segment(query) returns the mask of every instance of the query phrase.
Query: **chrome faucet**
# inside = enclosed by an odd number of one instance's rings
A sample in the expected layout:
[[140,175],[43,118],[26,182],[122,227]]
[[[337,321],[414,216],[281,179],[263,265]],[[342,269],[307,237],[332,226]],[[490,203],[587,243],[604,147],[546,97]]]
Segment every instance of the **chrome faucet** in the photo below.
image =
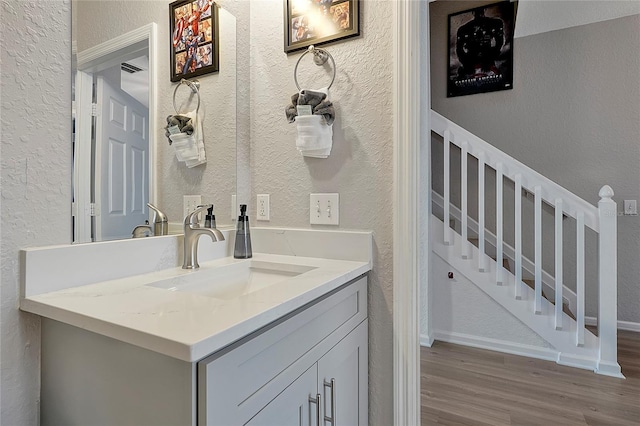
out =
[[145,225],[139,225],[134,228],[132,232],[132,238],[148,237],[153,236],[153,232],[151,227],[148,223],[148,221],[147,220]]
[[153,219],[153,235],[158,236],[164,235],[168,235],[168,219],[166,215],[155,206],[151,203],[147,203],[147,206],[154,212]]
[[198,240],[201,235],[209,235],[213,242],[226,240],[223,235],[217,228],[201,228],[198,222],[198,214],[212,207],[212,204],[198,206],[193,212],[192,212],[187,215],[184,220],[184,260],[182,268],[185,269],[196,269],[200,267],[197,261],[197,256]]

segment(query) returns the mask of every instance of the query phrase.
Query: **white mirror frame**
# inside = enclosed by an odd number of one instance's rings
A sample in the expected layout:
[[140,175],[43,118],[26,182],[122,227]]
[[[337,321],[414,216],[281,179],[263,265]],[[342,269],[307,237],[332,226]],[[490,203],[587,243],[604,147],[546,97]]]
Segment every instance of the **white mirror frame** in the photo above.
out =
[[86,94],[92,92],[88,89],[92,84],[91,76],[87,73],[94,67],[117,58],[123,50],[128,49],[135,50],[138,45],[148,47],[149,57],[149,196],[149,202],[155,205],[157,198],[157,187],[156,183],[157,169],[157,151],[156,147],[157,113],[157,23],[151,23],[137,29],[78,53],[77,58],[77,69],[75,82],[76,138],[74,157],[74,180],[73,184],[75,199],[72,208],[72,215],[76,218],[73,239],[75,243],[91,242],[91,217],[87,211],[90,207],[91,181],[91,150],[89,144],[82,144],[77,141],[91,139],[91,116],[85,112],[91,111],[91,96]]

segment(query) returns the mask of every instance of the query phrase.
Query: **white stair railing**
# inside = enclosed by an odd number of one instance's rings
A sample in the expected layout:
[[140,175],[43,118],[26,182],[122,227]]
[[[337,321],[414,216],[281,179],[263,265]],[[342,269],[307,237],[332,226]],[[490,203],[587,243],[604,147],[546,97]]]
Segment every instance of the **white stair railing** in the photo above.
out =
[[[430,111],[432,131],[443,137],[444,244],[452,244],[450,219],[451,209],[451,147],[456,146],[461,152],[460,171],[462,258],[466,259],[469,255],[466,247],[469,216],[467,205],[468,189],[468,156],[476,157],[478,167],[478,223],[477,228],[479,257],[477,267],[480,272],[486,271],[485,218],[485,167],[493,169],[496,175],[495,201],[496,217],[495,249],[496,257],[495,281],[497,285],[503,285],[503,271],[504,230],[503,209],[514,212],[514,238],[515,288],[514,293],[515,299],[521,299],[523,290],[522,273],[523,252],[522,221],[522,188],[534,195],[534,302],[532,308],[536,315],[543,315],[542,302],[543,274],[548,275],[542,266],[543,228],[542,223],[543,203],[554,208],[555,283],[555,308],[552,313],[556,330],[562,330],[565,326],[563,316],[563,218],[568,215],[576,220],[576,318],[575,345],[581,347],[585,341],[585,229],[589,228],[598,234],[598,295],[598,352],[597,371],[602,374],[622,377],[617,360],[617,250],[616,234],[617,204],[612,200],[613,192],[607,184],[600,190],[598,208],[516,160],[434,111]],[[505,205],[503,191],[505,179],[513,181],[515,190],[515,205]]]

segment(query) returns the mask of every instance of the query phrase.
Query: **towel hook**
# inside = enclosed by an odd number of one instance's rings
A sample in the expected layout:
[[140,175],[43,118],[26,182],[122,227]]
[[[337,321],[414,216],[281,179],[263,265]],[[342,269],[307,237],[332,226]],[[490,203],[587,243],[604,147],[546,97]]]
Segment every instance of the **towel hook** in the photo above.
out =
[[200,95],[199,91],[200,83],[198,80],[194,80],[190,81],[185,79],[181,79],[180,83],[175,87],[173,95],[173,106],[176,113],[180,114],[176,105],[176,95],[179,87],[183,85],[187,85],[197,96],[198,103],[197,104],[196,113],[198,112],[200,105]]
[[297,88],[300,92],[301,88],[297,78],[297,72],[299,64],[304,56],[309,53],[313,53],[313,60],[316,65],[320,66],[324,65],[329,58],[331,60],[333,67],[333,76],[327,90],[331,88],[335,80],[336,74],[336,68],[335,61],[332,55],[327,51],[325,49],[317,48],[312,45],[310,45],[308,49],[301,55],[296,64],[294,70],[294,80]]

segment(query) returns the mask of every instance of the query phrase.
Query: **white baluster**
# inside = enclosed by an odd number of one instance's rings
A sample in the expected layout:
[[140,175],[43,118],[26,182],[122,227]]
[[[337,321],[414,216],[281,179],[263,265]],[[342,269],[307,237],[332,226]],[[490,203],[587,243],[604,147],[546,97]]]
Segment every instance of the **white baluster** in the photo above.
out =
[[535,302],[534,312],[537,314],[541,314],[542,286],[542,209],[541,186],[534,186],[534,193],[535,197],[534,206],[535,211],[534,224],[535,254],[534,254]]
[[468,225],[468,181],[467,177],[468,175],[468,145],[465,141],[461,147],[461,196],[462,222],[461,226],[462,246],[462,259],[469,259]]
[[515,174],[515,205],[514,209],[515,235],[515,298],[519,300],[522,296],[522,230],[522,178],[521,174]]
[[503,275],[503,164],[499,161],[496,166],[496,282],[498,285],[502,285],[504,280]]
[[563,325],[563,200],[559,198],[555,200],[555,326],[556,330],[562,329]]
[[484,153],[480,152],[478,156],[478,245],[479,253],[478,266],[480,272],[486,272],[485,247],[485,166]]
[[444,219],[444,245],[451,245],[450,215],[450,131],[445,129],[443,145],[444,153]]
[[622,377],[620,367],[617,362],[617,228],[617,203],[611,199],[615,192],[606,184],[599,192],[601,199],[598,204],[600,229],[599,240],[599,289],[598,330],[600,345],[600,358],[598,362],[598,373]]
[[576,343],[577,346],[584,346],[585,310],[585,240],[584,217],[584,213],[580,211],[577,215],[576,244],[577,250],[576,265],[577,263],[576,278],[577,313],[576,314],[577,320]]

